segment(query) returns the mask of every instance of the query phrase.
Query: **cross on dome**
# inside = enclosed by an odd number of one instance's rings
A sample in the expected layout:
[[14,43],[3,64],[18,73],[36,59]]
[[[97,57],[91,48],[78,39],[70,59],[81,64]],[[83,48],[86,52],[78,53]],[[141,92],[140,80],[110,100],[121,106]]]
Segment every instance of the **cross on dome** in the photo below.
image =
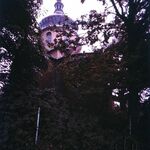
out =
[[62,0],[57,0],[57,1],[54,6],[55,8],[55,9],[54,13],[57,14],[64,14],[63,9],[64,6],[62,2],[60,1]]

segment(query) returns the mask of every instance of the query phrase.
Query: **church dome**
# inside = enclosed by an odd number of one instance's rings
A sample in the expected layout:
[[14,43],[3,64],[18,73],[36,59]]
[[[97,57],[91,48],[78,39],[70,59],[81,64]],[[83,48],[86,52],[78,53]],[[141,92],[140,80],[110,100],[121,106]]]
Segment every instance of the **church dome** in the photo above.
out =
[[[54,14],[49,16],[45,18],[39,23],[39,27],[41,31],[41,35],[40,36],[41,40],[41,44],[44,49],[44,51],[46,58],[60,59],[64,57],[69,54],[71,55],[76,54],[77,54],[80,52],[81,48],[80,46],[75,46],[74,44],[78,36],[77,32],[76,32],[78,28],[77,29],[77,24],[70,18],[64,14],[63,9],[64,5],[62,4],[61,0],[57,0],[54,6],[55,6],[55,9]],[[62,43],[61,41],[62,39]],[[61,38],[58,38],[59,37]]]
[[61,0],[57,0],[57,1],[54,6],[55,6],[55,9],[54,14],[44,18],[44,20],[43,18],[39,24],[40,29],[43,30],[49,27],[57,25],[55,26],[63,26],[68,25],[75,29],[77,29],[77,27],[74,21],[70,18],[64,14],[63,9],[64,5],[62,4]]
[[49,16],[43,19],[42,20],[39,24],[40,29],[42,30],[47,28],[51,26],[55,26],[53,25],[59,26],[68,25],[74,27],[72,28],[76,28],[76,25],[72,19],[64,15],[59,15],[56,14]]

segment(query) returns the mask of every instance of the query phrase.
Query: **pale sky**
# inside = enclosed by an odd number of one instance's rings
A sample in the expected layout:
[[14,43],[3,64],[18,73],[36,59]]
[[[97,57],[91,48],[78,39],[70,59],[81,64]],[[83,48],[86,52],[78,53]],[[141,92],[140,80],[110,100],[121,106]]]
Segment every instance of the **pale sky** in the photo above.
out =
[[[81,0],[62,0],[62,2],[64,5],[64,13],[70,17],[71,18],[75,20],[76,19],[81,17],[79,16],[86,14],[92,10],[93,10],[93,9],[98,11],[98,12],[102,11],[101,8],[102,10],[101,3],[99,1],[95,0],[86,0],[82,5]],[[53,14],[54,10],[55,10],[54,5],[56,1],[57,0],[43,0],[43,4],[40,19],[44,17],[45,16],[47,16]]]

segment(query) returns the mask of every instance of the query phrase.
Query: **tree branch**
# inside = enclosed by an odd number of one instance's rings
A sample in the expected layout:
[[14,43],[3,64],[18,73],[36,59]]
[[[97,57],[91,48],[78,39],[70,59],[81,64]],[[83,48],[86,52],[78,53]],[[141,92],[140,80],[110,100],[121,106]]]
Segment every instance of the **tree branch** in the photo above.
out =
[[124,13],[123,8],[120,0],[118,3],[121,9],[121,15],[125,16],[124,15]]
[[[117,16],[123,20],[125,22],[126,21],[126,17],[122,14],[120,14],[120,13],[114,1],[115,0],[110,0],[115,10]],[[122,9],[123,9],[123,8],[122,7]]]

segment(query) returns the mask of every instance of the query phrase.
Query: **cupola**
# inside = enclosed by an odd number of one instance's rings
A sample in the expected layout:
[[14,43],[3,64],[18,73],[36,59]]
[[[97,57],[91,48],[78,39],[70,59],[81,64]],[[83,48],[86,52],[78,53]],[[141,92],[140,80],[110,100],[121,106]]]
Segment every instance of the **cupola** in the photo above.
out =
[[[65,56],[65,51],[69,52],[69,54],[73,54],[80,53],[78,52],[82,49],[79,47],[75,49],[72,49],[70,48],[66,50],[61,50],[54,48],[55,46],[54,47],[55,42],[54,42],[58,34],[59,33],[55,31],[57,30],[60,31],[65,29],[65,26],[67,26],[70,28],[72,28],[73,32],[74,32],[71,38],[73,39],[74,37],[74,40],[77,35],[77,27],[74,21],[66,15],[65,14],[63,10],[64,6],[61,0],[57,0],[55,4],[54,5],[55,9],[53,15],[51,15],[42,19],[40,23],[39,22],[39,27],[41,31],[41,41],[42,47],[43,47],[45,52],[45,56],[49,58],[50,57],[54,58],[55,59],[59,59]],[[64,37],[64,35],[62,39],[66,40],[69,37]]]

